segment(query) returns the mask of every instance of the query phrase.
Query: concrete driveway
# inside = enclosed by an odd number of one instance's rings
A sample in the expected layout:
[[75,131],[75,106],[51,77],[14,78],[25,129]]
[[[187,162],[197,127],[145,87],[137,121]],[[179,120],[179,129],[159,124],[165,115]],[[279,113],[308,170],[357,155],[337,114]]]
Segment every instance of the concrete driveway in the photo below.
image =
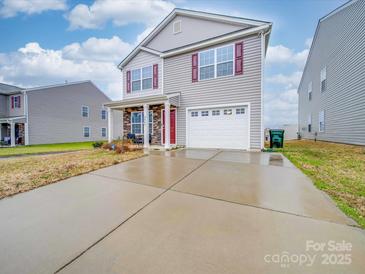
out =
[[363,273],[365,266],[365,233],[339,211],[328,197],[316,189],[308,179],[287,160],[273,154],[210,150],[183,150],[171,152],[152,152],[149,156],[106,168],[12,197],[0,200],[0,273],[223,273]]

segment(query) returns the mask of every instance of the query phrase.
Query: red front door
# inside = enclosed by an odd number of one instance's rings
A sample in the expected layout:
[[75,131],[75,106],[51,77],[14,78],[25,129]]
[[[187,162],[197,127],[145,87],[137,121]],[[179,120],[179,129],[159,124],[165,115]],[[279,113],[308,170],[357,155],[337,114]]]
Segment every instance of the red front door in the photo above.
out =
[[[176,144],[176,109],[171,109],[170,112],[170,144]],[[163,127],[162,126],[163,145],[165,142],[165,113],[163,109],[162,114],[162,119]]]

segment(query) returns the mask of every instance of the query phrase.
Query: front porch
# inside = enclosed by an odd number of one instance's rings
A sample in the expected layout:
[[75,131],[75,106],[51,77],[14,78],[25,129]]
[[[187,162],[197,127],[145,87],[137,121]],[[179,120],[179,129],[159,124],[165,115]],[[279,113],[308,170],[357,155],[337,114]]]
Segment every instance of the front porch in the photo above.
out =
[[113,131],[112,133],[113,127],[112,114],[114,110],[123,111],[123,121],[122,125],[123,138],[133,137],[140,143],[142,143],[145,149],[149,149],[158,147],[162,147],[168,150],[177,145],[177,109],[179,106],[179,94],[172,94],[170,95],[147,96],[140,98],[127,99],[120,101],[106,104],[105,106],[109,108],[109,121],[108,130],[109,142],[112,142]]
[[8,118],[0,118],[0,147],[7,146],[5,147],[9,146],[13,147],[17,145],[23,145],[27,144],[26,135],[27,125],[25,117],[10,117]]

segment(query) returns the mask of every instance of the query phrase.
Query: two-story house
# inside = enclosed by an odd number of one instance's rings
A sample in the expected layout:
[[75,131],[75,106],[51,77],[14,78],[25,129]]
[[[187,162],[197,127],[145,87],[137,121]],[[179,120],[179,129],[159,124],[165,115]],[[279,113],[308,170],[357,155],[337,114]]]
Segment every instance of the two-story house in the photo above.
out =
[[263,71],[264,60],[272,24],[268,22],[182,9],[174,9],[119,65],[123,79],[123,100],[105,104],[110,110],[123,110],[123,132],[125,137],[128,133],[144,136],[144,146],[148,148],[149,142],[154,145],[164,145],[167,149],[175,145],[197,148],[259,149],[263,148]]
[[365,145],[365,0],[353,0],[333,11],[319,20],[307,61],[298,90],[299,104],[298,120],[300,133],[303,138],[352,144]]
[[[103,103],[111,100],[90,81],[83,81],[58,85],[30,88],[25,89],[5,84],[0,84],[0,140],[2,145],[24,145],[75,142],[102,140],[107,140],[108,119],[111,120],[106,108],[103,107]],[[116,129],[113,138],[116,138],[121,135]],[[120,115],[115,115],[117,120]]]

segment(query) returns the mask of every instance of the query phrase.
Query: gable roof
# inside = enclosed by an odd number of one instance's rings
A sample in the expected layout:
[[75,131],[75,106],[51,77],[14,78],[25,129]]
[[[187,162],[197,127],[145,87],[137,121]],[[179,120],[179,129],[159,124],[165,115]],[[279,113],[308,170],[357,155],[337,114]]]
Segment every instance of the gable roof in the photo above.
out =
[[317,40],[319,29],[322,22],[330,18],[335,15],[339,12],[357,2],[359,0],[349,0],[349,1],[340,6],[324,16],[319,19],[317,24],[313,40],[308,54],[307,59],[305,64],[300,82],[297,89],[297,93],[299,93],[299,89],[301,88],[304,74],[305,74],[309,60],[313,50],[315,44]]
[[0,94],[7,95],[15,94],[21,92],[23,89],[19,87],[3,83],[0,83]]
[[[164,52],[160,52],[156,50],[151,49],[146,46],[150,41],[158,35],[160,31],[172,21],[175,17],[179,15],[197,18],[226,23],[245,26],[245,29],[235,33],[243,32],[250,30],[259,31],[266,28],[271,28],[272,23],[264,21],[232,16],[218,14],[191,10],[176,8],[152,30],[149,35],[140,42],[133,50],[130,54],[126,56],[123,60],[118,66],[119,69],[121,69],[141,50],[143,50],[156,55],[162,56]],[[223,36],[231,34],[229,32]],[[173,50],[168,51],[173,53]],[[213,40],[214,38],[208,39]],[[247,29],[247,24],[249,26]]]

